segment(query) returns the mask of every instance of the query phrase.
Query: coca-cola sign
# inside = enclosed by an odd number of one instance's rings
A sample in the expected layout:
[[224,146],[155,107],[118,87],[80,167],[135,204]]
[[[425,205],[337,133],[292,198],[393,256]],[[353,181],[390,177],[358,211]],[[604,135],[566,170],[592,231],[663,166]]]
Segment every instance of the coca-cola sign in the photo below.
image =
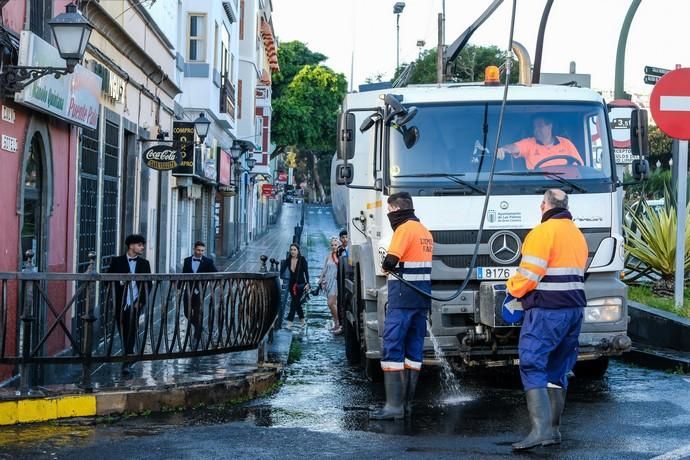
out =
[[162,171],[172,170],[179,165],[179,153],[177,149],[169,145],[156,145],[146,149],[143,153],[143,161],[150,168]]

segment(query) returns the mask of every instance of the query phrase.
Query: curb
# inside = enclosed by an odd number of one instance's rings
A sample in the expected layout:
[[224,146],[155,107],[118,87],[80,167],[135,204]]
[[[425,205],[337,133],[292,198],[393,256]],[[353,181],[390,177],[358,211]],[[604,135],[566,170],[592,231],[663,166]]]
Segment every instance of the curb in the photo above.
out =
[[20,398],[16,400],[0,402],[0,425],[9,425],[40,422],[77,417],[89,417],[147,411],[158,412],[172,409],[191,408],[200,404],[215,404],[232,402],[254,398],[270,390],[278,380],[282,367],[278,365],[272,366],[266,365],[258,371],[243,377],[197,384],[130,391],[107,391],[86,395],[63,395],[51,397]]

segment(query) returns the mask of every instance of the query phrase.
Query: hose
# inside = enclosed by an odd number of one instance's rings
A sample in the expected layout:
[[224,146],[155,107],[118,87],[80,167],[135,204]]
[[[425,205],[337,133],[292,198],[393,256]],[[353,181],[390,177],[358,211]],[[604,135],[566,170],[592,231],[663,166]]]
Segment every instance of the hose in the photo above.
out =
[[[466,288],[471,278],[471,273],[475,268],[487,211],[489,198],[491,197],[491,191],[493,184],[494,174],[497,161],[495,153],[492,159],[491,168],[487,185],[480,224],[478,231],[472,258],[468,267],[468,275],[462,284],[455,293],[448,297],[443,298],[437,297],[405,280],[398,274],[394,272],[390,272],[390,274],[406,285],[420,294],[438,302],[445,302],[453,300],[459,296]],[[504,90],[499,115],[499,119],[495,145],[498,147],[502,133],[504,116],[510,77],[510,73],[512,61],[512,55],[507,55]],[[508,50],[512,50],[516,10],[516,0],[513,0],[510,27]]]

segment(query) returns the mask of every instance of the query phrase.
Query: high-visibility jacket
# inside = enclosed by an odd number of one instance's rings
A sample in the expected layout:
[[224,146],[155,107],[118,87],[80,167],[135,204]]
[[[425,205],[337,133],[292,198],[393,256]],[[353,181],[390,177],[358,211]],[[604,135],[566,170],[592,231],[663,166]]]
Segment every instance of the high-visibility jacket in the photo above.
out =
[[568,210],[563,210],[536,227],[526,236],[523,246],[521,262],[517,272],[507,282],[507,287],[510,294],[521,299],[523,308],[527,309],[535,307],[546,308],[564,308],[583,307],[587,304],[584,289],[584,275],[588,254],[588,248],[584,236],[574,223]]
[[[397,227],[393,235],[387,254],[399,257],[399,262],[395,272],[407,281],[426,292],[431,293],[431,275],[433,244],[432,234],[418,220],[408,220]],[[430,298],[417,292],[397,279],[393,275],[389,275],[387,283],[388,289],[388,308],[430,308],[431,304]]]
[[[544,145],[540,143],[533,137],[520,140],[514,144],[519,150],[519,156],[524,158],[528,169],[534,169],[539,162],[545,159],[556,155],[573,157],[580,164],[584,164],[575,146],[570,140],[558,136],[554,136],[554,143],[551,145]],[[563,158],[557,158],[553,160],[546,161],[540,166],[552,166],[565,165],[569,162]]]

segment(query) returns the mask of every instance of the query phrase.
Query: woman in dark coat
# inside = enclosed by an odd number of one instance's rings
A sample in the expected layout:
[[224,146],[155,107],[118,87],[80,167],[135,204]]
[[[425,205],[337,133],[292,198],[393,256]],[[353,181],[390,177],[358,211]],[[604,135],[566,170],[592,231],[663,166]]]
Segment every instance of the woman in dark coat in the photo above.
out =
[[289,275],[288,290],[290,297],[290,309],[287,318],[287,328],[290,329],[296,312],[302,325],[305,323],[304,314],[301,304],[301,300],[305,291],[309,289],[309,278],[308,265],[306,260],[300,253],[300,247],[296,244],[290,244],[290,255],[286,261],[286,267]]

